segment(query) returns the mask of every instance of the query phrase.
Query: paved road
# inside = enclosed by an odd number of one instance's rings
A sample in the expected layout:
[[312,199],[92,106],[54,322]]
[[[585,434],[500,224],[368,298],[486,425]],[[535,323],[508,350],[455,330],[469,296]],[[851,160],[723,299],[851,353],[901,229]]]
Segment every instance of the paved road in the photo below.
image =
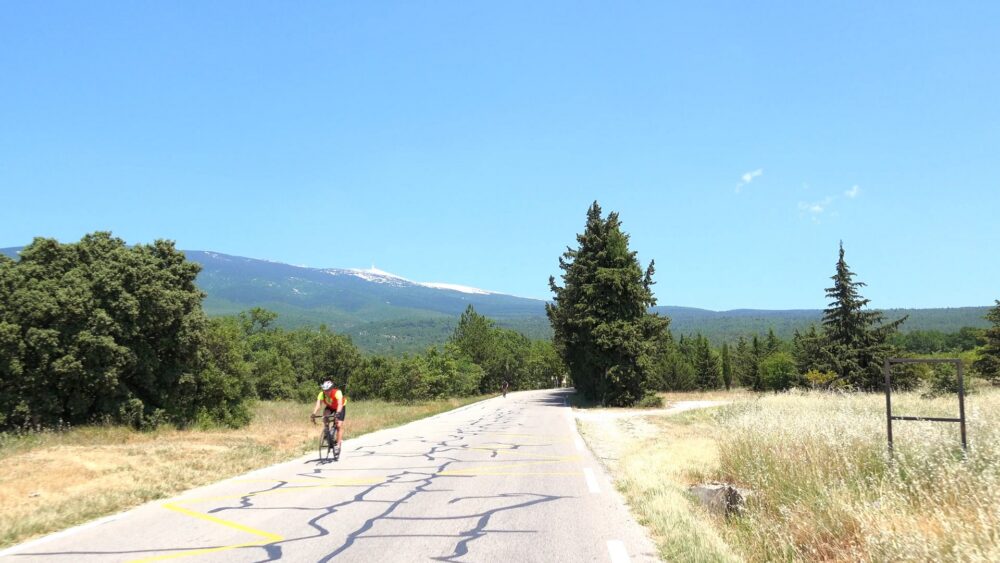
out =
[[345,441],[341,461],[319,465],[315,454],[188,492],[178,498],[147,505],[121,515],[8,550],[3,561],[155,561],[181,559],[196,561],[450,561],[654,561],[655,548],[631,517],[603,471],[579,438],[562,390],[517,393],[484,401],[413,423]]

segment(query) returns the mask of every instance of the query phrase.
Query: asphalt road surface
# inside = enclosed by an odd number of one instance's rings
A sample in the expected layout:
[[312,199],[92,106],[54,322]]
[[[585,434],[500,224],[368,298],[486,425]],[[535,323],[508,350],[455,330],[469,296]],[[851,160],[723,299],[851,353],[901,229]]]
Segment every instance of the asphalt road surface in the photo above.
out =
[[148,505],[4,551],[3,561],[270,561],[282,559],[290,561],[570,561],[657,561],[654,546],[630,515],[601,467],[580,439],[562,390],[513,393],[484,401],[409,424],[345,441],[340,462],[318,463],[318,453],[193,490],[173,499]]

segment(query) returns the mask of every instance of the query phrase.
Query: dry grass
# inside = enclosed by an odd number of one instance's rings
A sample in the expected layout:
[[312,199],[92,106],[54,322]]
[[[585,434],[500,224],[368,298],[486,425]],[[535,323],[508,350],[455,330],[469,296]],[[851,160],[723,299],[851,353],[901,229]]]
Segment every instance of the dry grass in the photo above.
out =
[[[898,421],[895,426],[896,457],[891,464],[886,454],[884,395],[797,393],[774,395],[746,395],[727,406],[666,416],[648,417],[602,424],[580,423],[591,448],[613,469],[619,487],[639,520],[650,529],[665,560],[698,561],[1000,561],[1000,390],[984,390],[967,398],[971,450],[965,460],[959,445],[957,424]],[[688,484],[718,479],[754,490],[745,515],[726,519],[710,515],[685,493]],[[894,394],[895,414],[956,416],[956,398],[923,399],[917,394]],[[668,400],[731,398],[685,394]]]
[[708,515],[695,509],[687,497],[685,485],[691,472],[716,465],[718,460],[711,419],[698,410],[675,415],[611,420],[603,422],[580,421],[580,429],[591,448],[616,477],[616,486],[625,498],[637,520],[649,530],[662,558],[666,561],[713,561],[726,562],[738,560],[714,528]]
[[[785,394],[723,408],[719,413],[718,424],[725,431],[716,478],[748,486],[757,492],[745,518],[731,520],[725,527],[725,537],[747,560],[904,561],[1000,561],[1000,391],[986,391],[968,397],[967,407],[971,448],[967,459],[963,459],[955,423],[899,422],[894,425],[896,456],[892,464],[886,455],[884,397],[877,395]],[[956,416],[957,410],[955,397],[926,400],[914,394],[893,396],[896,414]]]
[[[151,432],[138,432],[120,427],[87,427],[17,436],[0,436],[0,547],[6,546],[190,489],[295,457],[314,449],[319,431],[307,418],[312,406],[286,402],[259,402],[253,422],[245,429],[181,430],[166,428]],[[351,401],[345,437],[350,437],[415,420],[466,404],[478,399],[455,399],[405,405],[373,401]]]
[[741,400],[748,400],[757,397],[757,393],[740,388],[729,391],[721,390],[696,391],[686,392],[662,392],[657,394],[664,399],[664,404],[668,406],[673,403],[680,401],[722,401],[731,402]]

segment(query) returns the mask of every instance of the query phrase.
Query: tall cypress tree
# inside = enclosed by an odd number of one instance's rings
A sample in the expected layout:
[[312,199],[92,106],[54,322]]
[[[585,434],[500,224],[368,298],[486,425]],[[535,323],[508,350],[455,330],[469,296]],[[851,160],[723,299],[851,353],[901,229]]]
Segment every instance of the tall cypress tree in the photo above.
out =
[[554,277],[550,277],[550,287],[554,294],[554,303],[546,305],[546,311],[554,331],[555,340],[575,385],[587,397],[607,405],[632,405],[647,392],[647,381],[652,371],[657,342],[667,328],[669,319],[648,312],[655,302],[652,292],[654,266],[652,262],[643,272],[634,253],[628,249],[629,236],[622,231],[618,213],[611,212],[605,219],[596,200],[588,210],[585,231],[577,236],[578,248],[568,248],[559,260],[563,285],[557,285]]
[[698,387],[703,390],[716,389],[720,387],[722,383],[722,376],[719,363],[719,359],[715,353],[711,348],[707,338],[698,333],[696,340],[695,347],[695,368],[697,373],[698,383]]
[[845,380],[859,389],[874,390],[882,387],[884,380],[882,370],[884,359],[895,351],[888,339],[908,317],[886,323],[882,312],[865,309],[870,301],[860,294],[859,288],[865,287],[866,283],[853,281],[854,275],[846,263],[844,249],[841,242],[833,286],[826,290],[827,297],[832,300],[824,311],[823,326],[825,343],[824,354],[829,369],[838,375],[833,381]]
[[723,382],[727,391],[731,389],[733,381],[733,374],[732,363],[728,343],[724,342],[722,348],[721,354],[722,370]]
[[750,369],[749,362],[750,351],[748,343],[745,337],[741,335],[738,339],[734,356],[734,382],[738,385],[746,385],[749,380]]
[[1000,384],[1000,300],[996,300],[996,306],[987,313],[986,318],[994,325],[985,332],[986,345],[980,353],[980,358],[973,363],[973,368],[985,378],[996,384]]
[[749,383],[754,390],[763,390],[763,384],[760,369],[760,365],[766,356],[766,352],[757,335],[753,335],[747,360],[747,371],[748,381],[745,383]]

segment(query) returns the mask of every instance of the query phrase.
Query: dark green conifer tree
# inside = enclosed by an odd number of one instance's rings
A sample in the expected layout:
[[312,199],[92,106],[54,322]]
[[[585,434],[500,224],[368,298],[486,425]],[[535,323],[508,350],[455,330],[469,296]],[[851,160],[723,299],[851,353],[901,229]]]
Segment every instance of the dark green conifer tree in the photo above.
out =
[[986,319],[992,323],[992,327],[986,330],[985,335],[986,344],[980,353],[980,357],[973,364],[973,368],[985,378],[996,384],[1000,384],[1000,300],[996,300],[996,307],[992,308],[986,315]]
[[769,328],[766,343],[765,345],[766,355],[770,355],[780,351],[781,347],[781,341],[777,337],[774,332],[773,328]]
[[881,388],[884,384],[882,369],[884,359],[895,351],[889,339],[907,317],[886,323],[881,312],[865,309],[870,301],[860,295],[859,289],[867,284],[853,281],[854,274],[845,262],[843,246],[841,242],[833,286],[826,290],[826,296],[832,300],[824,311],[823,324],[825,345],[823,352],[830,370],[838,375],[833,381],[845,381],[858,389],[873,390]]
[[757,335],[754,335],[751,342],[749,353],[747,357],[747,375],[748,379],[745,383],[750,385],[752,389],[759,391],[764,389],[760,369],[760,365],[766,356],[766,352]]
[[732,363],[728,343],[724,342],[722,347],[721,356],[723,381],[727,391],[732,388],[733,380],[733,374]]
[[807,331],[802,335],[797,329],[793,338],[792,348],[797,368],[800,374],[804,374],[812,370],[817,370],[822,371],[826,369],[823,352],[823,346],[825,342],[822,335],[816,331],[816,325],[811,325]]
[[559,261],[563,286],[556,285],[554,277],[550,277],[550,287],[554,294],[554,302],[546,306],[547,314],[553,328],[555,340],[575,385],[587,397],[607,405],[633,405],[648,391],[648,381],[652,373],[657,342],[668,326],[669,319],[648,312],[655,302],[652,291],[654,267],[652,261],[643,273],[634,251],[628,248],[629,236],[622,231],[618,213],[611,212],[605,220],[598,202],[594,202],[588,211],[585,231],[577,236],[578,248],[568,248]]
[[698,334],[695,341],[695,360],[694,364],[697,375],[699,389],[705,390],[716,389],[720,387],[722,383],[722,376],[718,357],[712,349],[708,340],[703,336]]
[[749,380],[749,368],[748,361],[750,353],[748,342],[744,336],[740,336],[737,342],[734,361],[734,382],[738,385],[746,385]]

